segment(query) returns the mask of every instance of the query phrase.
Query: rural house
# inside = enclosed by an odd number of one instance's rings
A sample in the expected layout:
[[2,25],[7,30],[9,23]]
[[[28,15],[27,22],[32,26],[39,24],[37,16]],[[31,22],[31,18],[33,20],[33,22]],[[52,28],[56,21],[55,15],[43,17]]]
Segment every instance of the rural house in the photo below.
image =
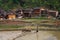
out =
[[11,20],[16,18],[16,14],[13,13],[13,12],[9,12],[11,13],[7,14],[8,19]]
[[22,18],[27,18],[25,17],[29,18],[34,17],[32,18],[44,17],[50,18],[48,17],[54,18],[52,17],[56,18],[58,15],[59,14],[58,11],[52,10],[51,10],[44,8],[36,7],[38,8],[28,9],[19,9],[15,11],[10,10],[7,12],[6,12],[2,10],[2,12],[0,9],[0,19],[9,19]]
[[28,18],[32,17],[32,9],[24,9],[21,11],[23,11],[23,15],[24,19],[26,17],[30,17]]
[[32,12],[32,17],[39,17],[41,15],[40,12],[40,8],[34,8]]
[[40,13],[41,17],[47,17],[48,15],[48,9],[44,8],[40,8]]
[[23,18],[23,13],[22,9],[18,9],[16,12],[16,18]]
[[57,17],[58,15],[58,11],[50,10],[48,10],[48,16]]

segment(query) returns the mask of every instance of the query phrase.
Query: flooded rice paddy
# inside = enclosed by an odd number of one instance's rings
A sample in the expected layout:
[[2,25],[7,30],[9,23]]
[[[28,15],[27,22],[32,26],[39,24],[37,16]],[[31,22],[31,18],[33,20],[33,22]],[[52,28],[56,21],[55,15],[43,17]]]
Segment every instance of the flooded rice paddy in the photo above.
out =
[[60,31],[44,31],[34,32],[36,31],[28,32],[16,31],[0,31],[0,40],[60,40]]

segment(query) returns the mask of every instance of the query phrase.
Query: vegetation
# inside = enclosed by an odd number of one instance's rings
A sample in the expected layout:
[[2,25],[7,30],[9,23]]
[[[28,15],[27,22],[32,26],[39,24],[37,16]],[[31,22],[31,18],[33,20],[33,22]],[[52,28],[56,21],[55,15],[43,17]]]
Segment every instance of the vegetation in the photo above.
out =
[[28,8],[39,7],[45,7],[49,9],[52,9],[60,11],[60,0],[0,0],[0,8],[5,9],[3,10],[7,10],[15,8],[22,8],[20,7],[24,8]]
[[0,24],[0,28],[4,29],[7,28],[23,28],[23,26],[13,25],[8,25]]

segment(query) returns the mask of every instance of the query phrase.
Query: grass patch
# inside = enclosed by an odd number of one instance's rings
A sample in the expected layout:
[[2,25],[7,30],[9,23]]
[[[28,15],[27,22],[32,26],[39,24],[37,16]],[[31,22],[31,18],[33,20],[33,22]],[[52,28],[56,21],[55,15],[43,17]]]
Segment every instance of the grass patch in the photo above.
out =
[[[32,22],[34,24],[34,23],[37,24],[46,23],[50,23],[50,24],[55,22],[57,20],[51,20],[46,17],[41,17],[37,18],[22,18],[22,20],[26,20],[28,22]],[[13,24],[15,25],[11,24],[13,25],[9,24],[10,25],[6,24],[6,25],[2,23],[1,25],[0,23],[0,29],[3,28],[1,29],[8,28],[24,28],[25,26],[25,25],[24,23],[21,27],[20,23],[19,25],[17,25]],[[49,20],[47,21],[41,21],[43,20]],[[34,21],[32,21],[32,20],[33,20]],[[30,25],[30,24],[29,23],[29,25]]]
[[48,18],[46,17],[41,17],[37,18],[25,18],[22,20],[48,20]]
[[23,26],[13,25],[6,25],[0,24],[0,28],[4,29],[5,28],[23,28]]

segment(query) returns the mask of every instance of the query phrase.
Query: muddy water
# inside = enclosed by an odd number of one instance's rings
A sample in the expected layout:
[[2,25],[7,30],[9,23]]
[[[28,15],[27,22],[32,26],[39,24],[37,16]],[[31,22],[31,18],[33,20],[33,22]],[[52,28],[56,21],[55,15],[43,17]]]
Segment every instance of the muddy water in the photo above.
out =
[[21,31],[0,31],[0,40],[11,40],[21,34]]
[[28,34],[24,36],[17,38],[15,39],[18,40],[60,40],[60,32],[58,31],[39,31],[38,33],[34,33]]
[[[34,31],[30,32],[26,34],[24,35],[26,36],[18,37],[18,36],[22,34],[22,32],[20,31],[0,31],[0,40],[10,40],[16,37],[17,37],[19,38],[14,39],[17,40],[51,40],[52,37],[52,40],[60,40],[60,31],[40,31],[37,33]],[[37,38],[38,35],[38,39]]]
[[52,34],[59,40],[60,40],[60,31],[46,31],[49,32],[51,34]]

